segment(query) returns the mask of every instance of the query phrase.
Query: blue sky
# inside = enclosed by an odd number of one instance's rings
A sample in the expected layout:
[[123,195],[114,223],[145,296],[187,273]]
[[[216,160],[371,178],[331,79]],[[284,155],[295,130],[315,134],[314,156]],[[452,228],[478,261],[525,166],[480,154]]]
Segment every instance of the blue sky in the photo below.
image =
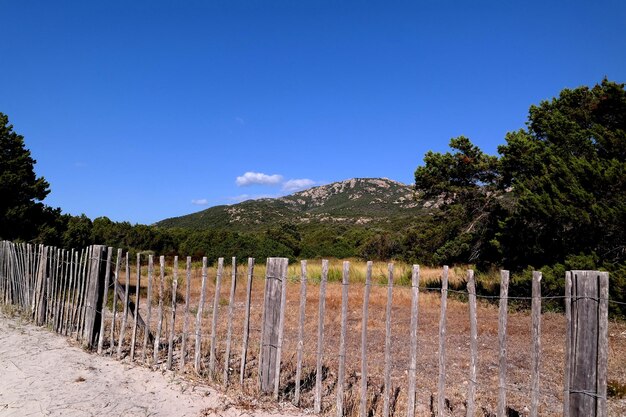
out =
[[414,172],[427,150],[446,151],[450,137],[464,135],[493,155],[507,132],[524,127],[529,106],[557,95],[562,88],[596,84],[604,77],[626,83],[626,1],[575,2],[431,1],[398,2],[340,1],[194,1],[105,2],[0,0],[0,106],[37,160],[36,171],[50,182],[52,191],[46,202],[69,213],[146,223],[248,198],[281,195],[303,187],[356,177],[385,177],[411,184]]

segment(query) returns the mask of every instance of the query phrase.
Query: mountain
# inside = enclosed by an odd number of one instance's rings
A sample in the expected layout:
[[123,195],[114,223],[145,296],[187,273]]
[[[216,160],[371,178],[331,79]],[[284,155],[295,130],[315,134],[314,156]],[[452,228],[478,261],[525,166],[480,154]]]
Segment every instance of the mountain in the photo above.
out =
[[252,231],[263,230],[279,224],[312,225],[324,224],[329,225],[374,226],[392,230],[400,229],[406,226],[407,220],[424,212],[430,204],[417,203],[415,192],[411,186],[385,178],[355,178],[312,188],[279,198],[268,198],[246,201],[232,205],[215,206],[202,211],[183,216],[166,219],[158,222],[156,226],[167,228],[202,229],[222,229],[238,231]]

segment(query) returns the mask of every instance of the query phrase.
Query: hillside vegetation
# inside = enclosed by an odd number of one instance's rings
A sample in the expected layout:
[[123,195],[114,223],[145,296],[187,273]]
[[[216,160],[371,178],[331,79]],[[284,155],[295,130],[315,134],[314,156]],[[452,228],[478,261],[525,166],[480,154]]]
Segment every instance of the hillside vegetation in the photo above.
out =
[[414,189],[410,186],[384,178],[356,178],[308,189],[284,197],[249,200],[238,204],[217,206],[192,214],[163,220],[156,223],[156,227],[195,229],[209,229],[213,228],[240,231],[262,231],[279,224],[308,225],[312,224],[323,225],[345,225],[353,227],[366,226],[376,226],[386,229],[395,230],[406,226],[416,217],[424,214],[424,202],[418,202]]
[[45,178],[34,175],[32,159],[21,136],[14,133],[6,115],[0,114],[0,174],[3,198],[0,207],[0,238],[45,243],[65,247],[79,247],[96,242],[129,250],[209,257],[210,262],[221,256],[253,257],[284,256],[291,259],[328,257],[385,260],[393,259],[426,265],[473,264],[483,271],[503,267],[513,271],[512,294],[528,293],[530,272],[534,268],[544,271],[544,287],[550,294],[561,294],[565,269],[604,269],[611,272],[611,298],[626,301],[626,92],[623,85],[605,79],[595,86],[562,90],[559,96],[530,107],[526,127],[507,134],[496,155],[486,154],[464,136],[451,139],[449,153],[428,152],[415,172],[414,188],[388,179],[357,178],[310,189],[286,197],[246,201],[237,205],[212,207],[204,211],[162,221],[150,226],[111,222],[107,217],[93,219],[66,215],[40,202],[50,192]]

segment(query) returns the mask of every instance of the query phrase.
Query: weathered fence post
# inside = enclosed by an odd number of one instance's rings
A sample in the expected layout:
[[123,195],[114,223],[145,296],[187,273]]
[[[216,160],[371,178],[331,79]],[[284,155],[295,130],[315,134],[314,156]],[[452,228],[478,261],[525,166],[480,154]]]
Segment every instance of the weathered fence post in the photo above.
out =
[[263,314],[264,320],[262,325],[261,355],[259,363],[260,367],[259,373],[261,385],[261,391],[267,393],[274,391],[276,384],[276,379],[280,377],[277,372],[277,363],[280,364],[280,336],[282,335],[281,320],[281,311],[284,311],[283,282],[287,279],[286,275],[288,258],[268,258],[266,266],[266,281],[264,299],[264,310]]
[[388,263],[388,277],[387,296],[385,334],[384,374],[383,403],[383,417],[389,417],[390,413],[391,376],[391,327],[392,315],[393,293],[393,277],[394,267],[393,263]]
[[89,264],[88,274],[86,278],[85,306],[85,310],[83,332],[83,345],[92,348],[97,345],[97,337],[103,329],[101,329],[101,318],[104,302],[103,292],[104,288],[107,262],[106,247],[103,245],[93,245],[90,252],[91,256],[88,260]]
[[345,344],[346,336],[347,316],[348,312],[347,308],[348,300],[349,270],[350,266],[349,261],[343,261],[342,289],[341,323],[340,342],[338,360],[339,364],[338,371],[337,391],[336,395],[337,403],[337,416],[342,417],[344,413],[343,407],[344,405],[345,373],[346,348]]
[[361,379],[360,394],[359,417],[367,417],[367,339],[369,298],[370,298],[371,285],[372,269],[373,265],[372,261],[368,261],[366,268],[366,279],[364,291],[363,311],[362,315],[361,348]]
[[36,324],[40,326],[44,324],[45,320],[47,295],[46,292],[47,288],[46,283],[46,277],[48,273],[47,268],[47,261],[48,249],[47,247],[40,251],[39,265],[38,269],[33,268],[36,272],[35,291],[33,300],[34,304],[35,320]]
[[467,417],[473,417],[475,414],[475,397],[477,381],[477,354],[478,344],[477,339],[478,335],[477,324],[477,316],[476,314],[477,306],[475,280],[473,270],[468,270],[467,275],[468,279],[467,283],[470,327],[470,359],[467,404]]
[[316,378],[314,398],[314,413],[321,413],[322,403],[322,396],[323,364],[322,364],[324,345],[324,327],[325,309],[326,287],[328,272],[328,260],[322,260],[322,266],[319,297],[318,324],[318,336],[316,358]]
[[307,260],[301,260],[301,282],[300,295],[299,318],[298,333],[297,356],[296,374],[295,381],[294,403],[297,407],[300,402],[302,361],[304,340],[304,328],[305,318],[306,300],[307,278]]
[[240,385],[243,385],[247,357],[250,323],[250,310],[251,298],[252,282],[254,270],[254,258],[248,258],[248,269],[246,293],[245,312],[243,332],[242,348],[240,370]]
[[419,299],[419,291],[420,269],[419,265],[412,265],[411,300],[410,338],[410,364],[408,372],[407,413],[407,417],[415,417],[415,411],[416,376],[417,364],[418,321]]
[[448,285],[448,278],[449,268],[446,264],[443,269],[441,284],[441,312],[439,326],[439,370],[438,393],[438,416],[442,417],[446,414],[444,410],[445,404],[445,388],[446,366],[445,358],[446,354],[446,347],[447,307]]
[[506,408],[506,374],[507,362],[506,341],[507,325],[508,303],[509,270],[501,270],[501,281],[499,305],[499,324],[498,329],[499,351],[499,391],[497,407],[497,416],[505,416]]
[[568,400],[564,402],[569,404],[569,417],[587,416],[596,417],[607,417],[607,400],[608,328],[608,272],[571,270],[571,293],[566,295],[566,302],[571,300],[571,327],[568,331],[567,350],[566,367],[569,371],[569,378],[565,378]]
[[540,369],[541,347],[541,285],[542,273],[537,271],[533,271],[532,290],[532,302],[531,306],[532,310],[532,343],[531,357],[532,361],[531,366],[531,410],[530,417],[537,417],[539,414],[539,377]]

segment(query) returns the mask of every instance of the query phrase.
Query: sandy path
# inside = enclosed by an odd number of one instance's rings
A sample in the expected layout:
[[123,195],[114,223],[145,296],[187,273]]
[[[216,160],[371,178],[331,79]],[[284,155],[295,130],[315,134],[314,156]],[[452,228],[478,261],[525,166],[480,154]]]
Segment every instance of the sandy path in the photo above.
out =
[[[270,413],[236,409],[225,396],[205,386],[199,386],[172,373],[161,374],[138,366],[130,366],[105,357],[90,354],[71,344],[67,339],[0,313],[0,416],[178,416],[270,416]],[[281,410],[279,415],[286,415],[287,410]]]

